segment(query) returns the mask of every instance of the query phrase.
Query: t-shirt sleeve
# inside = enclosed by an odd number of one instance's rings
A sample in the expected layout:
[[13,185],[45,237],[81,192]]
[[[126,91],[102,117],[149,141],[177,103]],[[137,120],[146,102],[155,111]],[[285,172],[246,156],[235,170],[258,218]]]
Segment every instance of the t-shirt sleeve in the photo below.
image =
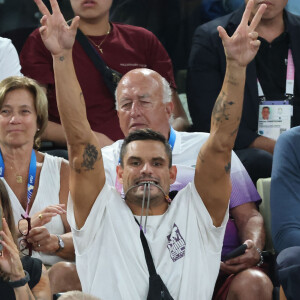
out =
[[228,207],[221,225],[218,227],[215,226],[212,219],[201,198],[196,189],[194,182],[193,181],[187,186],[190,191],[190,197],[188,197],[192,203],[193,207],[195,208],[198,226],[198,228],[201,234],[204,244],[209,246],[211,251],[216,252],[220,252],[222,248],[225,231],[229,216],[229,207]]
[[67,218],[72,230],[75,249],[77,255],[82,255],[91,245],[95,239],[96,234],[100,227],[105,211],[106,206],[110,197],[112,197],[112,193],[114,193],[113,188],[106,183],[96,199],[86,220],[84,226],[80,229],[78,229],[75,219],[74,214],[73,202],[70,193],[69,196],[67,210]]
[[232,190],[230,198],[230,209],[240,205],[251,202],[257,202],[257,204],[260,204],[261,198],[256,189],[248,173],[242,163],[234,152],[232,152],[231,173]]
[[115,186],[117,174],[116,171],[116,165],[118,164],[116,161],[116,154],[118,153],[117,149],[118,147],[113,144],[114,145],[107,146],[101,149],[106,179],[106,183],[111,186]]
[[52,57],[50,53],[45,47],[42,41],[38,28],[29,36],[21,52],[20,56],[20,60],[22,68],[22,73],[27,76],[36,80],[41,84],[45,84],[46,85],[50,84],[54,84],[54,79],[53,64]]

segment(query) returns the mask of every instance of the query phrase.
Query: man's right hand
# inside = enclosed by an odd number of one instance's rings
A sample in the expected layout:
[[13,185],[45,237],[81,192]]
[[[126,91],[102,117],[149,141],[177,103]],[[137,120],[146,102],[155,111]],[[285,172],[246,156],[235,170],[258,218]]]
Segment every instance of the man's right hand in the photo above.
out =
[[46,47],[51,53],[53,55],[60,55],[66,50],[71,50],[75,41],[76,34],[79,23],[79,17],[77,16],[73,19],[70,27],[65,20],[61,12],[58,4],[56,0],[50,0],[52,11],[52,16],[48,9],[42,1],[43,0],[34,0],[40,11],[43,15],[41,22],[42,25],[40,29],[40,33],[43,41]]

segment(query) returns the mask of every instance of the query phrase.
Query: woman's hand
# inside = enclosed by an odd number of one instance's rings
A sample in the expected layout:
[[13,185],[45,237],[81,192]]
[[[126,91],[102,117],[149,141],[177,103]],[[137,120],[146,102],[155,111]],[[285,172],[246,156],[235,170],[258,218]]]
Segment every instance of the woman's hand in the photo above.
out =
[[55,253],[58,249],[59,248],[58,243],[58,239],[56,235],[52,234],[50,234],[46,227],[42,226],[43,227],[36,227],[30,230],[29,234],[26,238],[27,242],[31,243],[33,246],[33,250],[36,251],[51,254]]
[[61,215],[66,214],[65,205],[66,204],[56,204],[58,205],[53,205],[49,206],[42,210],[43,211],[38,212],[31,217],[31,228],[39,227],[44,225],[48,223],[52,220],[52,217],[54,217],[58,215]]
[[[31,228],[34,228],[43,226],[51,221],[54,216],[66,214],[66,212],[64,208],[66,204],[59,204],[57,205],[52,205],[45,208],[42,211],[38,212],[31,217]],[[19,221],[18,228],[19,232],[27,232],[27,229],[28,225],[27,220],[20,219],[22,220]]]
[[1,257],[0,258],[0,266],[1,272],[5,274],[11,281],[15,281],[19,280],[24,277],[25,277],[25,275],[21,261],[19,255],[19,250],[18,250],[7,224],[5,218],[2,219],[3,225],[3,231],[0,232],[0,234],[3,239],[0,243],[3,245],[3,252]]

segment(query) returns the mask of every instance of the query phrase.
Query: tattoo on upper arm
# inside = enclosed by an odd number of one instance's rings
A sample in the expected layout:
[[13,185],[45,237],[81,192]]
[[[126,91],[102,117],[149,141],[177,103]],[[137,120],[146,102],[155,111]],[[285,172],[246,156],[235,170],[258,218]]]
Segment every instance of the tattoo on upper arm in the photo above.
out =
[[227,174],[230,173],[231,167],[231,162],[229,161],[227,165],[225,167],[225,171]]
[[64,61],[65,57],[64,59],[64,56],[63,56],[59,57],[60,62],[61,61]]
[[230,115],[228,112],[229,107],[235,104],[233,101],[226,101],[225,99],[226,95],[222,90],[222,92],[217,99],[213,109],[212,114],[213,122],[220,123],[224,122],[222,121],[225,120],[229,120]]
[[86,171],[91,170],[93,170],[99,154],[97,149],[94,145],[88,144],[85,149],[83,155],[83,161],[81,165],[81,167],[85,168]]

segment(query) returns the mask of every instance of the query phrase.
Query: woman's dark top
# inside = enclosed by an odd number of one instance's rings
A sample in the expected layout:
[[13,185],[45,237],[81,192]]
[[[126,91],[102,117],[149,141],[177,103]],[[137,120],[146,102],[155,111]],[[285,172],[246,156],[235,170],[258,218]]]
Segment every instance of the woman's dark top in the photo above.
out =
[[[27,271],[29,273],[30,277],[30,281],[28,282],[30,289],[33,289],[38,282],[40,281],[42,270],[42,264],[41,260],[27,256],[21,258],[21,261],[23,265],[23,269]],[[1,278],[0,279],[0,299],[11,300],[15,300],[16,298],[15,299],[14,289],[6,282]]]

